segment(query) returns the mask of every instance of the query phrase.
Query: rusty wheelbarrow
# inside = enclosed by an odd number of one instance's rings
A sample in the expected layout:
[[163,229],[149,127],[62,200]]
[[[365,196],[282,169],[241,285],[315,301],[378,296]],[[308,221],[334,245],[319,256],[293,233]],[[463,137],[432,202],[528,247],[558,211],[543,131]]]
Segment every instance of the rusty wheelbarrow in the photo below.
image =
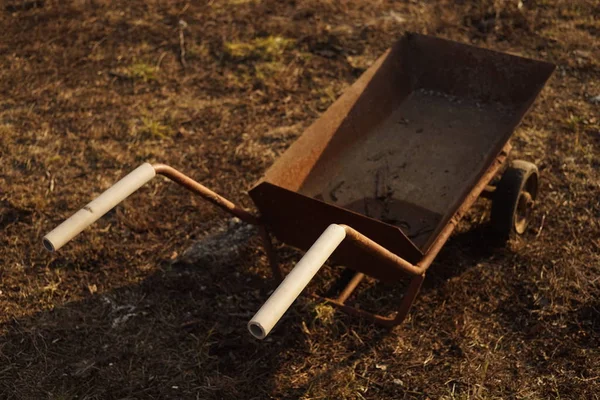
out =
[[[437,38],[416,34],[407,34],[382,56],[315,122],[291,146],[250,190],[249,194],[260,212],[258,216],[241,208],[169,166],[143,164],[44,237],[43,242],[47,250],[55,251],[157,174],[167,177],[246,222],[259,226],[274,276],[280,280],[284,278],[271,249],[270,233],[286,244],[307,251],[301,259],[248,324],[249,332],[259,339],[265,337],[322,266],[328,259],[357,272],[338,296],[326,300],[348,313],[367,318],[386,326],[395,326],[405,318],[419,290],[428,268],[460,220],[479,196],[492,199],[491,224],[501,236],[524,233],[538,190],[538,171],[535,165],[524,161],[508,161],[512,132],[530,107],[554,69],[552,64],[496,52]],[[400,300],[395,315],[383,316],[347,305],[346,301],[365,275],[390,283],[409,280],[406,292]]]

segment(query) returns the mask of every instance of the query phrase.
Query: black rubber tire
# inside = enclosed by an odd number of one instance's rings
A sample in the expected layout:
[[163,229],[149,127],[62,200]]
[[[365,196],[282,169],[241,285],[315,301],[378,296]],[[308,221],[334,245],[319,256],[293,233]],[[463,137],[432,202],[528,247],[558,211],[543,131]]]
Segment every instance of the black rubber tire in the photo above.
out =
[[492,228],[499,237],[503,239],[507,239],[513,235],[518,234],[523,234],[527,227],[532,209],[538,194],[538,189],[539,175],[537,166],[535,164],[521,160],[516,160],[511,162],[510,166],[506,169],[497,185],[492,198],[491,223]]

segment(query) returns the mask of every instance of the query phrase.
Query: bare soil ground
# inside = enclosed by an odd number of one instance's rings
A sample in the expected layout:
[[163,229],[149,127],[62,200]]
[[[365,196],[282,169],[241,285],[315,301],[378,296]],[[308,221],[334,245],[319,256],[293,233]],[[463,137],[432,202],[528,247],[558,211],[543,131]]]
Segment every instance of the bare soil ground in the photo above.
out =
[[[594,0],[535,0],[518,7],[517,1],[419,1],[214,0],[208,1],[4,0],[0,12],[0,398],[49,399],[397,398],[599,398],[600,386],[600,105],[592,100],[600,94],[600,4]],[[270,164],[371,63],[408,29],[555,63],[559,67],[513,139],[517,156],[538,163],[542,174],[541,199],[528,232],[504,248],[492,247],[484,237],[489,208],[483,203],[471,213],[437,259],[407,322],[390,332],[301,298],[266,341],[252,340],[244,325],[270,291],[267,262],[255,236],[241,241],[226,263],[218,257],[180,257],[184,250],[208,235],[217,235],[230,224],[224,214],[165,180],[157,178],[55,255],[42,250],[42,235],[130,170],[145,161],[168,163],[248,208],[253,206],[244,192]],[[365,304],[391,304],[390,292],[373,287],[362,294]],[[280,246],[278,252],[288,267],[299,257],[296,251]],[[311,290],[320,290],[337,271],[324,272]]]

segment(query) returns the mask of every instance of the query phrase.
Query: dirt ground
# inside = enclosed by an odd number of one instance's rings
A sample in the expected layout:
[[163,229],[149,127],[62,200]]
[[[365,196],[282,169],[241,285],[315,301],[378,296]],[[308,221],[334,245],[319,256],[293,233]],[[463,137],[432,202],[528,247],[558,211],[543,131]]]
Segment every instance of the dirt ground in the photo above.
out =
[[[500,1],[419,1],[213,0],[207,1],[3,0],[0,13],[0,399],[261,399],[265,398],[356,399],[600,398],[600,99],[600,8],[596,0]],[[41,244],[42,235],[143,161],[168,163],[243,206],[253,208],[245,192],[261,174],[362,72],[406,30],[430,34],[554,63],[559,67],[515,134],[515,155],[537,163],[541,171],[541,199],[528,232],[505,247],[491,246],[485,237],[489,209],[483,201],[468,217],[434,263],[408,320],[392,332],[332,310],[329,306],[302,297],[268,338],[260,342],[247,335],[245,324],[270,292],[268,264],[256,236],[231,222],[226,215],[162,178],[154,180],[57,253],[46,253]],[[200,239],[231,236],[240,240],[213,254],[181,255]],[[370,287],[361,294],[366,304],[392,305],[399,293]],[[288,268],[300,253],[279,245],[276,251]],[[329,268],[310,289],[320,291],[339,271]]]

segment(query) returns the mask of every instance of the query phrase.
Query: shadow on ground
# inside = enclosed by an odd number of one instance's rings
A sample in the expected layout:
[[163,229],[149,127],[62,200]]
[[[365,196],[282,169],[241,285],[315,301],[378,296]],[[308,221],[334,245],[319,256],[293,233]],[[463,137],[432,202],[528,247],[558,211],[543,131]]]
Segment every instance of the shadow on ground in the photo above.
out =
[[[319,343],[311,341],[311,330],[328,330],[328,340],[339,341],[352,353],[339,362],[332,360],[305,383],[289,389],[283,396],[307,395],[314,384],[331,378],[339,370],[354,365],[379,346],[382,339],[398,333],[337,313],[333,322],[324,323],[314,302],[303,298],[291,309],[271,335],[264,341],[254,340],[246,331],[246,323],[268,295],[271,283],[235,263],[224,264],[206,259],[204,265],[160,261],[158,270],[137,284],[122,287],[106,293],[96,293],[85,299],[4,324],[1,351],[4,366],[0,374],[0,387],[4,395],[11,398],[180,398],[194,392],[198,398],[265,398],[281,389],[274,376],[291,359],[309,355]],[[456,236],[439,257],[443,261],[465,256],[477,231]],[[464,261],[456,268],[434,268],[423,291],[428,291],[469,268],[470,261]],[[241,259],[256,257],[248,245],[240,254]],[[368,289],[359,296],[378,297]],[[284,262],[293,257],[284,250]]]
[[[410,335],[416,331],[440,330],[445,347],[432,352],[464,360],[467,351],[460,337],[469,324],[459,321],[466,316],[459,311],[437,313],[436,309],[451,309],[471,300],[482,303],[482,311],[491,313],[515,343],[538,342],[528,357],[528,368],[541,373],[555,357],[576,358],[580,351],[583,365],[586,350],[598,345],[598,305],[582,308],[571,320],[574,342],[565,341],[561,330],[553,328],[556,312],[543,319],[544,299],[531,299],[530,284],[511,278],[511,271],[499,266],[532,262],[490,241],[489,227],[482,225],[455,235],[446,245],[432,266],[412,313],[405,323],[391,331],[339,313],[325,317],[319,304],[305,298],[298,301],[266,340],[258,341],[250,337],[244,325],[267,297],[272,285],[242,262],[219,263],[216,259],[193,264],[160,261],[158,270],[137,284],[126,286],[4,324],[1,351],[4,366],[0,374],[0,387],[4,396],[11,398],[190,398],[223,398],[310,397],[313,387],[336,381],[336,377],[356,369],[391,343],[414,340]],[[382,313],[393,310],[394,300],[400,300],[401,288],[375,284],[364,288],[356,296],[356,301],[382,308]],[[482,274],[509,287],[512,298],[503,297],[504,288],[496,295],[475,287],[463,287],[473,274]],[[302,365],[301,359],[318,358],[323,347],[333,347],[336,357],[324,360],[321,365]],[[416,392],[400,387],[380,386],[379,394],[427,395],[427,387]],[[260,256],[255,253],[252,240],[240,253],[239,260],[252,260]],[[288,264],[299,255],[293,251],[280,249],[283,263]],[[280,384],[282,375],[298,374],[297,383]],[[411,359],[411,350],[406,348],[402,357]]]

